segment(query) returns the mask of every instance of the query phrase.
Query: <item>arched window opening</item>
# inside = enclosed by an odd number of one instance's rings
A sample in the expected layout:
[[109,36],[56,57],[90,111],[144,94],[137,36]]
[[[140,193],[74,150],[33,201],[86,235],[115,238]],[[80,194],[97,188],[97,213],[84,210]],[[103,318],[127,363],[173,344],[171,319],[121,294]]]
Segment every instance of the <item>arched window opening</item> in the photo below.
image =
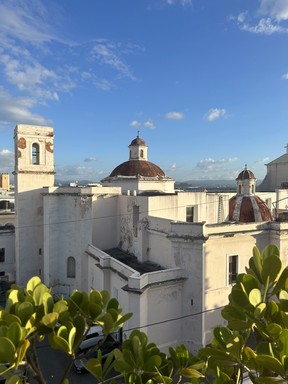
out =
[[67,277],[70,278],[75,278],[76,274],[76,267],[75,258],[71,256],[67,258]]
[[143,158],[144,156],[144,152],[141,148],[140,153],[140,157]]
[[32,164],[36,165],[39,164],[40,164],[39,146],[39,144],[37,143],[33,143],[32,146]]

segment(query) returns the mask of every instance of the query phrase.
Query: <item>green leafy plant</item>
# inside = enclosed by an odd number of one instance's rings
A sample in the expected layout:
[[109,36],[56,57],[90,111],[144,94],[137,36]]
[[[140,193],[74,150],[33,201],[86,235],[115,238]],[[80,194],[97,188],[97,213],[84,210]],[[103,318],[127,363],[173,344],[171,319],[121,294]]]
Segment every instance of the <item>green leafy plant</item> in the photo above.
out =
[[[192,355],[184,345],[169,348],[169,354],[164,354],[153,342],[149,342],[146,335],[138,330],[133,330],[127,339],[104,360],[98,345],[91,350],[97,352],[96,357],[87,361],[86,368],[100,383],[116,383],[120,377],[127,384],[171,384],[178,383],[241,384],[245,376],[249,377],[252,383],[264,384],[288,383],[288,267],[284,267],[280,258],[279,249],[273,245],[269,245],[261,253],[255,246],[245,273],[239,274],[228,298],[228,303],[221,312],[228,325],[214,328],[214,337],[210,345],[200,349],[197,356]],[[37,357],[36,341],[48,340],[52,348],[59,349],[69,357],[60,383],[68,383],[67,376],[83,338],[94,324],[101,325],[105,336],[118,330],[130,318],[131,314],[123,315],[117,299],[110,298],[108,291],[100,292],[93,290],[89,293],[74,291],[68,299],[54,300],[49,288],[44,285],[38,277],[33,277],[24,290],[14,285],[8,293],[6,307],[0,310],[0,372],[10,384],[27,382],[28,378],[31,373],[39,383],[45,383]]]
[[[50,289],[44,285],[39,277],[34,277],[28,281],[24,290],[14,284],[8,293],[5,308],[0,310],[0,373],[10,383],[19,382],[26,382],[28,376],[32,374],[39,383],[45,383],[38,360],[36,348],[36,341],[40,342],[47,338],[52,348],[60,350],[69,357],[67,367],[65,367],[61,382],[67,382],[67,375],[72,365],[81,342],[93,324],[101,325],[105,336],[118,330],[130,318],[131,314],[122,315],[122,311],[117,300],[110,297],[109,292],[105,291],[100,292],[93,290],[88,294],[84,292],[74,291],[68,299],[54,300]],[[95,345],[95,349],[100,347]]]

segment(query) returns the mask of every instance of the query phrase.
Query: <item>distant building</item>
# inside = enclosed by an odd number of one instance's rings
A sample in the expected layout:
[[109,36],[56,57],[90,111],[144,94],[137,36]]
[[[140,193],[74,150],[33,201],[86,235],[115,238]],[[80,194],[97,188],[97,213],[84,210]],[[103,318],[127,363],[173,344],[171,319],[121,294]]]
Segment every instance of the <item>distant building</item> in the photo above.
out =
[[1,282],[6,281],[12,282],[15,281],[15,230],[14,226],[15,220],[14,201],[15,201],[14,195],[14,191],[10,191],[9,176],[8,174],[2,174],[0,175],[2,186],[0,189],[0,291],[1,289]]
[[[231,211],[232,193],[183,192],[174,190],[174,180],[165,175],[160,167],[148,161],[146,142],[138,136],[130,144],[129,161],[118,165],[103,182],[103,186],[71,187],[54,187],[54,130],[49,127],[18,125],[15,129],[16,162],[15,167],[16,207],[15,251],[17,284],[24,285],[31,276],[38,274],[53,291],[67,296],[74,289],[88,291],[92,288],[109,290],[120,302],[124,312],[133,312],[133,316],[124,327],[124,334],[135,327],[147,332],[148,337],[164,349],[170,345],[184,343],[193,351],[211,341],[212,328],[223,323],[220,313],[238,273],[243,272],[251,255],[252,248],[255,244],[261,249],[271,242],[279,246],[284,262],[288,262],[288,221],[273,221],[269,210],[285,209],[285,200],[288,195],[288,190],[260,193],[256,195],[265,202],[267,216],[254,216],[254,220],[238,220]],[[246,169],[238,176],[236,199],[248,195],[253,206],[255,175]]]
[[101,181],[104,186],[121,186],[123,193],[129,193],[131,192],[138,194],[148,191],[152,191],[166,193],[174,193],[174,186],[175,180],[167,176],[159,166],[149,161],[148,160],[148,148],[146,142],[138,135],[136,139],[133,140],[129,146],[129,160],[119,165],[112,171],[110,175]]
[[244,170],[239,174],[236,180],[237,182],[237,194],[230,199],[229,204],[229,220],[231,221],[248,223],[249,222],[253,222],[272,221],[272,216],[270,210],[267,205],[260,197],[255,195],[256,185],[256,179],[254,175],[251,171],[247,169],[247,164]]
[[263,181],[258,188],[259,191],[274,191],[277,189],[288,189],[288,145],[285,145],[286,153],[274,160],[267,164],[266,163],[267,168],[267,172],[265,177]]
[[0,189],[7,190],[5,191],[10,191],[10,181],[9,174],[5,173],[0,173]]

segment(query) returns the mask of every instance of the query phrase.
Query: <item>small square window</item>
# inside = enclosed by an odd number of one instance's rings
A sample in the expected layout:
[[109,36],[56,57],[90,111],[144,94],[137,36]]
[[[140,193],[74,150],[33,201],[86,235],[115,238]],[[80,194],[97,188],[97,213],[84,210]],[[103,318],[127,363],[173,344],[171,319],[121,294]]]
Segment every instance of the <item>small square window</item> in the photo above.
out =
[[5,248],[0,248],[0,262],[5,262]]

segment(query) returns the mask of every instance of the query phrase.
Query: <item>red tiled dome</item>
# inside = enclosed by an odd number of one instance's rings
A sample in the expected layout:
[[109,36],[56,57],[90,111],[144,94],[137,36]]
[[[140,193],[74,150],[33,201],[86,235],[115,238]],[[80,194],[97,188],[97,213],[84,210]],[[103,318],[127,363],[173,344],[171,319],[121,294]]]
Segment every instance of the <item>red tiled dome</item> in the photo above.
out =
[[236,180],[243,180],[252,179],[256,179],[252,171],[251,171],[246,168],[244,170],[240,172]]
[[117,166],[111,173],[109,177],[120,176],[133,176],[154,177],[165,177],[165,174],[162,169],[153,163],[143,160],[129,160]]
[[132,140],[130,145],[132,146],[139,145],[143,146],[147,146],[146,142],[141,138],[138,135],[137,138],[136,138]]
[[249,222],[272,221],[272,217],[269,209],[265,202],[257,196],[253,195],[248,196],[238,195],[234,195],[229,201],[229,221],[243,222],[247,223]]

